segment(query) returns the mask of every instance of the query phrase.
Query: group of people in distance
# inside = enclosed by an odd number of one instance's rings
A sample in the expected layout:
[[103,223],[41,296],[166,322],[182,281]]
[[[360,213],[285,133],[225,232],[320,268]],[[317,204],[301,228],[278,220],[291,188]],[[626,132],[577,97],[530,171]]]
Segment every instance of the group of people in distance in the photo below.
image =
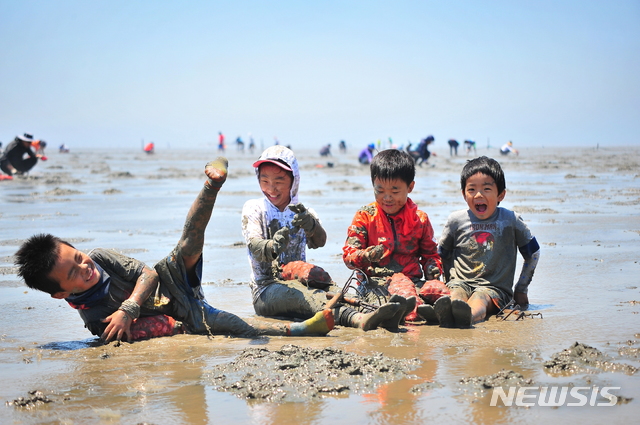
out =
[[[409,197],[415,186],[415,161],[405,152],[394,149],[383,150],[372,158],[370,169],[375,201],[360,208],[349,225],[343,251],[345,265],[363,275],[359,291],[367,301],[367,309],[342,301],[327,303],[342,290],[320,266],[306,263],[306,248],[315,249],[326,245],[327,234],[316,212],[299,200],[300,172],[294,152],[277,144],[265,150],[253,165],[263,197],[247,201],[242,209],[241,224],[251,271],[250,285],[254,310],[258,316],[292,319],[278,322],[241,318],[212,306],[205,300],[201,286],[204,237],[218,195],[227,177],[228,161],[221,157],[205,165],[205,183],[188,211],[182,235],[172,252],[153,267],[114,251],[97,248],[85,254],[63,240],[49,234],[34,235],[23,243],[15,255],[18,274],[29,287],[49,293],[53,298],[64,299],[78,311],[87,328],[105,341],[118,340],[130,341],[179,333],[202,334],[222,334],[249,337],[263,335],[324,336],[337,325],[368,331],[380,327],[394,331],[411,315],[444,327],[468,328],[504,307],[513,299],[522,307],[528,306],[527,290],[538,261],[539,245],[520,216],[499,206],[506,193],[504,174],[498,162],[484,156],[467,162],[461,173],[461,191],[468,208],[451,214],[438,244],[428,216]],[[417,293],[426,287],[438,283],[440,294],[433,304],[425,303]],[[518,249],[525,260],[518,281],[513,289]]]
[[[431,134],[423,139],[413,148],[411,142],[409,142],[406,148],[406,153],[414,160],[417,165],[422,166],[423,163],[426,163],[432,154],[429,150],[429,145],[435,142],[435,138]],[[372,163],[373,158],[375,155],[376,145],[373,143],[369,143],[365,148],[361,150],[358,156],[358,161],[364,165],[368,165]],[[391,149],[395,148],[392,142],[391,138],[389,138],[389,144]],[[378,141],[378,145],[380,146],[380,141]],[[399,149],[404,150],[401,146]],[[435,153],[433,153],[434,157]]]

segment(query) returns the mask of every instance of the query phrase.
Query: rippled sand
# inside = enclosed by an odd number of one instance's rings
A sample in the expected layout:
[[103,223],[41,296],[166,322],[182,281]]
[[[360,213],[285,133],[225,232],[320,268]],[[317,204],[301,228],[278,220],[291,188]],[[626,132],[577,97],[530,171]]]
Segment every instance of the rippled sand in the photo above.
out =
[[[26,289],[17,279],[11,258],[21,241],[37,232],[51,232],[68,240],[84,251],[98,246],[117,249],[152,265],[169,252],[179,237],[186,212],[202,183],[202,168],[218,152],[169,150],[150,155],[139,152],[79,151],[68,154],[50,153],[48,162],[39,163],[28,178],[0,182],[0,306],[2,313],[0,344],[1,399],[6,402],[33,397],[28,391],[39,390],[54,402],[27,407],[7,406],[0,410],[0,423],[158,423],[255,423],[259,424],[338,423],[425,423],[429,421],[537,424],[547,422],[634,423],[640,413],[640,387],[637,374],[640,331],[640,213],[640,147],[587,149],[547,148],[521,149],[519,157],[496,157],[497,149],[477,151],[497,158],[505,169],[508,192],[502,205],[521,213],[542,246],[541,259],[529,292],[533,312],[544,316],[517,322],[486,321],[464,331],[427,326],[407,327],[398,335],[381,330],[366,333],[340,327],[324,338],[267,338],[254,340],[184,335],[129,344],[100,346],[83,327],[81,319],[66,303]],[[421,362],[411,377],[378,386],[376,392],[331,395],[305,402],[279,404],[240,399],[228,392],[219,392],[210,374],[214,366],[232,361],[246,347],[277,349],[286,344],[315,348],[333,347],[364,356],[379,352],[398,359],[418,358]],[[250,163],[256,156],[229,150],[230,176],[219,197],[207,235],[205,250],[205,293],[212,304],[245,317],[253,316],[248,285],[249,268],[240,231],[240,211],[245,200],[261,196]],[[373,200],[368,169],[357,164],[354,153],[327,158],[305,151],[298,152],[302,175],[300,200],[318,212],[330,237],[326,247],[309,252],[309,260],[325,268],[337,283],[344,283],[350,274],[341,261],[341,247],[355,209]],[[520,375],[534,386],[620,387],[610,392],[621,397],[619,405],[608,407],[490,407],[492,389],[468,383],[485,381],[502,370]],[[449,213],[465,207],[459,188],[459,174],[467,156],[452,157],[436,149],[439,155],[418,169],[413,199],[429,215],[438,237]],[[573,375],[546,372],[545,363],[577,341],[595,348],[610,362],[630,367],[603,367],[589,363]]]

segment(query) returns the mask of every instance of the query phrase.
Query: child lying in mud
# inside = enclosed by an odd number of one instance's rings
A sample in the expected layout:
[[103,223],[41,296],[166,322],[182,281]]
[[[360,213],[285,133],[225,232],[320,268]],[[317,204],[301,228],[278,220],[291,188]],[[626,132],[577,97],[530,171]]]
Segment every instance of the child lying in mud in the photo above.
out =
[[195,334],[221,334],[248,337],[263,335],[326,335],[333,327],[332,311],[320,311],[308,320],[300,323],[274,324],[263,323],[252,325],[232,314],[210,306],[204,298],[201,285],[204,237],[218,193],[226,179],[228,162],[225,158],[219,158],[204,166],[207,180],[188,212],[181,238],[172,252],[152,269],[137,260],[107,249],[94,249],[87,255],[61,239],[48,234],[35,235],[25,241],[16,254],[16,265],[20,268],[18,273],[29,287],[48,293],[54,298],[66,300],[80,315],[90,332],[106,341],[125,339],[129,341],[184,332]]
[[[461,174],[461,184],[462,194],[469,208],[452,213],[445,226],[438,247],[444,266],[444,273],[451,292],[451,297],[442,297],[435,302],[434,308],[442,327],[454,327],[467,328],[502,309],[512,299],[524,309],[528,304],[527,291],[539,258],[539,245],[520,216],[514,212],[498,206],[506,194],[506,185],[503,171],[496,160],[483,156],[466,162]],[[517,257],[517,249],[525,259],[518,282],[512,291]]]
[[371,303],[379,299],[399,302],[404,307],[397,318],[400,322],[405,318],[414,320],[419,316],[429,316],[417,293],[417,286],[422,286],[422,279],[433,280],[440,274],[441,266],[433,231],[429,218],[408,196],[415,186],[415,162],[407,153],[393,149],[381,151],[374,157],[370,167],[371,179],[374,190],[375,202],[361,208],[357,211],[347,232],[347,237],[343,251],[343,259],[347,267],[359,269],[369,277],[369,282],[366,288],[361,288],[362,292],[368,292],[367,298]]
[[[301,282],[295,268],[302,270],[311,265],[305,263],[306,247],[315,248],[324,246],[326,242],[326,233],[318,217],[313,210],[308,209],[298,202],[298,191],[300,180],[298,164],[293,151],[283,146],[278,145],[267,148],[253,165],[264,197],[247,201],[242,209],[242,230],[245,238],[252,273],[250,282],[255,312],[262,316],[280,316],[304,319],[312,317],[322,310],[327,302],[326,289],[337,290],[326,272],[318,273],[325,275],[321,285],[306,285]],[[338,304],[332,311],[335,324],[367,330],[374,329],[393,317],[400,307],[398,303],[390,303],[369,314],[361,313],[348,306]]]

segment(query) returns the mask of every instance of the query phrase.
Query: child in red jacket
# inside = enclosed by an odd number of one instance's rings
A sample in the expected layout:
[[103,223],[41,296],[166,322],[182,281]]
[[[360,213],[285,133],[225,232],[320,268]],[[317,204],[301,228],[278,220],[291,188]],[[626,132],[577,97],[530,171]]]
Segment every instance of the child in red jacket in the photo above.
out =
[[[356,213],[351,225],[348,229],[347,239],[343,248],[343,259],[348,268],[359,269],[369,277],[369,288],[362,288],[368,295],[367,299],[378,298],[385,298],[394,294],[411,294],[397,290],[411,282],[411,292],[416,293],[414,285],[421,286],[424,278],[431,281],[441,274],[441,262],[434,239],[434,232],[428,217],[408,196],[414,188],[415,162],[409,155],[401,151],[390,149],[381,152],[375,156],[370,166],[375,202],[361,208]],[[406,301],[406,309],[400,320],[404,317],[415,319],[422,311],[416,304],[421,304],[420,300],[409,296]]]

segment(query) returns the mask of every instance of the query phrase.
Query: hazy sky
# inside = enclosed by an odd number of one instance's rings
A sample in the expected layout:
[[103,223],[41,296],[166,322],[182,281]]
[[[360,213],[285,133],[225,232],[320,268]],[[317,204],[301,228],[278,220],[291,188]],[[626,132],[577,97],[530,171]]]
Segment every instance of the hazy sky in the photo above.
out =
[[0,140],[6,144],[18,133],[30,132],[56,146],[64,142],[73,148],[98,146],[139,147],[142,139],[155,142],[158,148],[198,147],[215,144],[219,130],[229,139],[250,134],[270,145],[274,137],[294,147],[316,147],[343,139],[354,148],[387,136],[401,144],[433,134],[442,147],[450,137],[498,145],[512,139],[515,146],[556,145],[627,145],[640,143],[640,0],[460,1],[240,1],[64,1],[0,0]]

